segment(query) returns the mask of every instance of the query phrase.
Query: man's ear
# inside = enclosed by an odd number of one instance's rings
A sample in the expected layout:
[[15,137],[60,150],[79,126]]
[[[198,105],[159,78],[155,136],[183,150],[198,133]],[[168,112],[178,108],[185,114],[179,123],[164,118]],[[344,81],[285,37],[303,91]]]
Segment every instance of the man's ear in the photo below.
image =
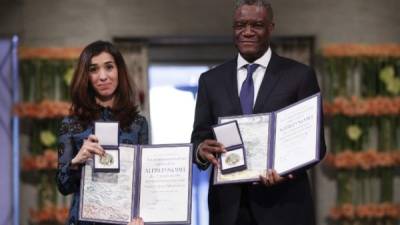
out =
[[271,34],[272,32],[273,31],[275,27],[275,23],[274,22],[271,22],[270,24],[269,22],[268,29]]

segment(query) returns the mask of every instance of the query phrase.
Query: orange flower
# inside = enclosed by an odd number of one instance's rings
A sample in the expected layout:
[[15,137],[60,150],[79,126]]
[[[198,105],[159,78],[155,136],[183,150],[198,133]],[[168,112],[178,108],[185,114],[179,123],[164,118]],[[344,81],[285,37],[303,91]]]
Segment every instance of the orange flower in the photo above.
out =
[[377,160],[378,156],[376,151],[372,150],[368,150],[366,151],[357,153],[357,159],[358,164],[362,169],[367,170],[376,167],[377,163]]
[[400,56],[400,44],[389,44],[391,43],[383,44],[354,44],[344,43],[342,44],[331,44],[323,47],[322,50],[324,56],[327,57],[396,57]]
[[381,204],[373,203],[355,206],[349,203],[344,204],[338,207],[335,207],[330,210],[329,218],[334,220],[347,219],[381,219],[385,218],[394,219],[400,219],[400,205],[386,202]]
[[392,157],[391,157],[393,160],[395,164],[396,165],[400,165],[400,151],[398,150],[393,152],[392,153]]
[[342,218],[342,212],[340,208],[335,207],[330,209],[329,217],[334,220],[338,220]]
[[68,212],[69,212],[68,208],[55,206],[53,205],[49,205],[39,210],[30,209],[30,220],[35,223],[53,222],[56,221],[60,223],[65,223],[66,220],[68,216]]
[[20,59],[35,59],[39,58],[44,59],[77,59],[82,51],[83,48],[57,48],[53,47],[43,48],[38,48],[20,47],[19,50],[19,55]]
[[58,157],[57,152],[51,149],[46,149],[44,152],[43,157],[44,155],[45,160],[49,162],[53,161],[57,161]]
[[378,167],[387,167],[400,166],[400,150],[393,150],[385,152],[378,152],[375,150],[370,149],[365,151],[358,151],[344,150],[340,153],[334,155],[330,153],[325,157],[324,161],[326,165],[336,168],[341,169],[349,169],[360,168],[364,170],[372,169]]
[[353,154],[354,153],[349,150],[344,150],[346,151],[337,154],[336,156],[335,163],[335,167],[343,169],[348,169],[355,168],[357,164],[357,163]]
[[35,168],[35,158],[28,157],[24,156],[22,160],[22,170],[24,171],[28,171]]
[[335,164],[335,156],[331,153],[328,152],[323,160],[324,163],[329,166],[334,166]]
[[50,149],[46,149],[42,155],[32,156],[24,156],[22,162],[22,169],[23,171],[36,170],[55,169],[57,168],[58,160],[57,152],[54,150]]
[[385,153],[380,153],[379,158],[377,163],[379,166],[386,167],[390,167],[395,165],[395,161],[390,152],[383,152]]
[[353,205],[349,203],[346,203],[341,206],[342,213],[344,218],[349,219],[353,219],[355,215],[354,205],[353,207]]
[[370,205],[358,205],[356,208],[356,214],[358,218],[370,218],[371,216],[371,210]]
[[66,102],[62,102],[46,100],[41,101],[43,102],[37,103],[20,103],[14,106],[13,112],[18,116],[23,117],[36,118],[40,119],[49,118],[54,118],[63,117],[69,115],[70,113],[69,108],[70,110],[70,103]]
[[59,208],[56,212],[56,213],[55,217],[58,222],[63,224],[67,220],[69,212],[68,208]]
[[385,202],[386,203],[382,203],[381,206],[382,210],[385,212],[385,216],[392,219],[396,219],[400,218],[400,209],[399,205],[396,205],[391,203]]
[[400,115],[400,97],[391,98],[387,97],[379,97],[364,99],[360,99],[354,96],[349,99],[342,97],[338,97],[334,99],[332,103],[328,102],[324,103],[324,112],[328,115],[335,115],[342,114],[348,116],[357,116],[368,115],[372,116],[393,115]]
[[375,204],[373,205],[374,215],[373,213],[375,219],[376,218],[383,218],[385,215],[385,209],[386,208],[382,207],[382,204],[378,205],[379,204]]

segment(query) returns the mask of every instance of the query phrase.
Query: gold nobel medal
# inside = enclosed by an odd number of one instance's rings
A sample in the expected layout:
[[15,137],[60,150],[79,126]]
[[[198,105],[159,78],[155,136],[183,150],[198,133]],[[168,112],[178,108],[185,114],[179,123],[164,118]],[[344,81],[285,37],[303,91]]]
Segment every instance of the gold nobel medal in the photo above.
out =
[[100,157],[100,163],[103,165],[107,166],[112,165],[114,160],[112,155],[107,153],[105,153],[105,155]]
[[230,154],[225,158],[225,163],[229,165],[234,165],[240,161],[240,156],[238,154],[234,153]]

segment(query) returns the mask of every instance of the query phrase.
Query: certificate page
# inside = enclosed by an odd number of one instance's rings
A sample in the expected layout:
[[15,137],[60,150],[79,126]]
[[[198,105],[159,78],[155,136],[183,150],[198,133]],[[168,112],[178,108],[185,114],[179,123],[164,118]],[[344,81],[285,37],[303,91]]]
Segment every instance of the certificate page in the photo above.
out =
[[240,171],[223,175],[220,170],[221,169],[215,170],[216,176],[214,181],[216,184],[221,183],[243,182],[260,180],[259,179],[260,174],[265,174],[267,166],[267,155],[269,139],[268,136],[269,128],[270,114],[252,114],[254,115],[231,117],[222,117],[219,122],[224,123],[235,120],[238,122],[239,127],[246,151],[245,150],[247,165],[247,169]]
[[133,184],[134,180],[134,159],[135,149],[132,147],[126,147],[120,146],[120,173],[99,172],[93,173],[92,168],[93,160],[87,161],[84,169],[83,182],[81,192],[80,219],[91,221],[115,223],[127,223],[131,220],[132,216],[133,203],[132,201],[134,190]]
[[171,222],[188,221],[190,217],[191,197],[191,147],[187,146],[171,147],[143,147],[141,151],[141,161],[139,205],[139,215],[146,223],[165,222]]
[[316,158],[316,152],[320,146],[317,146],[319,136],[318,131],[319,114],[318,113],[318,95],[309,99],[276,113],[276,131],[273,166],[277,173],[283,173],[295,169],[315,160]]

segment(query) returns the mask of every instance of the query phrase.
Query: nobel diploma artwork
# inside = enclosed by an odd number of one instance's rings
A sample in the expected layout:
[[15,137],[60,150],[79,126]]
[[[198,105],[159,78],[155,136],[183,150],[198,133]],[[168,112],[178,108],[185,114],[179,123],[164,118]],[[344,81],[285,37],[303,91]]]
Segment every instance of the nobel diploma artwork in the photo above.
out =
[[254,115],[227,117],[223,117],[219,118],[219,123],[225,123],[231,121],[237,121],[246,151],[245,150],[246,164],[247,168],[243,170],[225,174],[224,175],[220,169],[214,169],[214,184],[234,183],[243,182],[257,181],[260,174],[265,174],[267,167],[267,154],[269,139],[269,126],[270,114],[254,114]]
[[120,165],[120,169],[118,173],[112,172],[93,172],[93,160],[87,161],[83,169],[81,181],[80,212],[79,218],[82,220],[96,222],[102,222],[120,224],[129,222],[133,216],[135,186],[133,185],[136,177],[134,175],[136,170],[135,165],[136,155],[138,151],[136,146],[119,146],[121,156]]

